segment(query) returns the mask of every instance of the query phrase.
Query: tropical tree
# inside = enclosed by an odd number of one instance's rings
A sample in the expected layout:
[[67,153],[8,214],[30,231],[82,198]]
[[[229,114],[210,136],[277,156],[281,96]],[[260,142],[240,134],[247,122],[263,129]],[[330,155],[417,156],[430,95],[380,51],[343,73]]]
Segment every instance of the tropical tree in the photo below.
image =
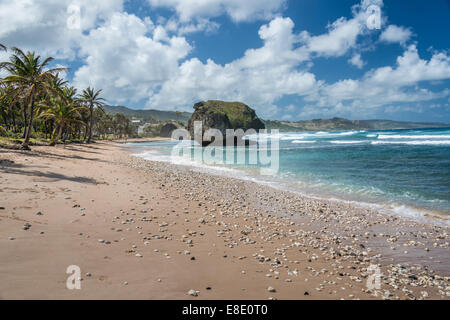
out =
[[49,63],[54,60],[51,56],[42,61],[40,56],[38,56],[33,52],[27,52],[26,54],[21,50],[17,48],[12,48],[13,55],[10,57],[10,61],[0,63],[0,69],[5,69],[10,73],[1,81],[4,83],[13,87],[14,95],[19,93],[24,102],[24,111],[28,111],[28,123],[25,123],[25,136],[22,145],[22,149],[29,149],[29,143],[33,126],[33,122],[36,111],[36,100],[39,96],[52,91],[56,96],[60,93],[52,87],[51,82],[58,73],[66,70],[66,68],[48,68]]
[[94,112],[94,126],[97,132],[99,133],[100,137],[103,135],[103,139],[107,139],[107,134],[112,132],[113,124],[113,115],[109,113],[104,112],[99,109],[95,109]]
[[103,106],[105,105],[105,100],[104,99],[100,97],[101,89],[96,91],[95,90],[94,88],[89,87],[83,91],[81,95],[81,100],[85,103],[86,103],[89,109],[89,131],[88,138],[87,142],[90,143],[92,139],[92,131],[94,123],[94,108],[98,108],[104,112]]
[[43,106],[47,108],[39,117],[48,120],[50,119],[53,120],[55,125],[50,144],[50,146],[54,146],[58,141],[61,137],[64,130],[73,128],[74,124],[81,124],[83,123],[79,120],[80,116],[80,111],[85,107],[79,105],[76,96],[76,89],[72,87],[70,88],[66,87],[62,89],[63,97],[64,98],[54,99],[52,106]]

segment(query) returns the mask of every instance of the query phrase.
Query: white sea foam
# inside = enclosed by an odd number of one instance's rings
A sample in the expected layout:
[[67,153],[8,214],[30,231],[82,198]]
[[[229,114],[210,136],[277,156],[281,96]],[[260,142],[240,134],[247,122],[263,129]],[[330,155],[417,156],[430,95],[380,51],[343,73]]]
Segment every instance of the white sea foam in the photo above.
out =
[[280,141],[281,140],[284,141],[295,140],[304,139],[304,135],[295,135],[293,136],[285,136],[281,137]]
[[334,141],[330,141],[330,143],[335,144],[357,144],[364,143],[367,141],[357,140],[332,140]]
[[411,141],[373,141],[370,143],[374,145],[391,144],[412,145],[450,145],[450,140],[415,140]]
[[[297,188],[293,188],[280,181],[268,181],[242,170],[215,165],[209,165],[199,161],[192,160],[188,157],[174,156],[163,154],[157,150],[146,150],[145,152],[133,154],[133,156],[140,157],[150,161],[167,162],[175,164],[188,166],[197,171],[215,175],[224,176],[250,181],[268,186],[277,189],[290,191],[312,199],[336,201],[374,209],[387,214],[392,214],[423,221],[447,225],[450,225],[450,221],[441,216],[437,219],[431,218],[437,216],[425,210],[414,208],[400,204],[384,204],[370,203],[361,201],[347,200],[337,197],[315,194],[308,191],[302,191],[303,187]],[[329,186],[329,184],[321,182],[314,185],[320,189],[325,186]],[[300,144],[307,142],[299,140]],[[305,186],[310,186],[310,183],[306,183]]]
[[353,135],[359,132],[355,131],[350,131],[348,132],[344,132],[338,133],[338,135],[343,136]]
[[379,134],[378,139],[449,139],[450,137],[450,135],[380,135]]
[[348,136],[353,135],[362,132],[366,131],[355,131],[335,132],[331,132],[319,131],[317,132],[297,132],[285,133],[271,134],[273,133],[255,134],[246,136],[249,140],[256,141],[259,139],[261,140],[270,139],[279,139],[283,141],[300,140],[311,137],[318,138],[326,138],[331,137]]
[[206,164],[202,161],[193,160],[189,157],[176,156],[168,155],[163,154],[156,151],[146,151],[141,153],[131,154],[134,156],[142,158],[146,160],[160,162],[169,162],[173,164],[179,165],[183,165],[199,169],[204,169],[211,173],[212,171],[216,172],[220,172],[227,173],[229,176],[230,174],[234,177],[242,176],[242,171],[240,170],[218,165],[212,165]]
[[314,140],[295,140],[290,143],[299,144],[309,144],[317,142]]

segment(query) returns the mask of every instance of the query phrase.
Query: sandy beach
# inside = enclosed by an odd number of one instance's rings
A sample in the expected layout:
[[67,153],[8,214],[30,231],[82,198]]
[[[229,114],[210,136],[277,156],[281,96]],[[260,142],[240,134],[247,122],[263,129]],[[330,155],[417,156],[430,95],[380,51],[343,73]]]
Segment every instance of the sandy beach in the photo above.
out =
[[[448,226],[387,215],[346,203],[311,199],[251,182],[198,172],[188,167],[149,161],[131,156],[129,148],[113,142],[100,142],[89,145],[71,145],[51,147],[35,146],[31,152],[0,149],[0,299],[450,299],[450,263]],[[67,268],[70,264],[81,268],[81,290],[70,290],[66,288]],[[369,290],[366,283],[378,266],[381,273],[380,287]]]

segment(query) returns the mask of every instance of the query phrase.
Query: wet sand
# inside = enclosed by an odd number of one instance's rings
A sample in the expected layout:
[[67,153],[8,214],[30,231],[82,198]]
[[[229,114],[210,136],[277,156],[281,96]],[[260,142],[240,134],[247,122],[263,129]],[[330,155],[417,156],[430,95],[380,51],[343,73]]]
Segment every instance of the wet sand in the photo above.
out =
[[[450,299],[449,277],[450,273],[448,227],[390,216],[348,204],[311,199],[251,182],[198,172],[188,167],[148,161],[130,156],[126,148],[118,144],[103,142],[90,145],[74,145],[51,147],[34,147],[31,152],[0,149],[0,269],[0,299],[384,299]],[[66,289],[68,265],[78,265],[81,270],[81,290]],[[380,289],[368,290],[366,284],[372,273],[367,268],[379,266],[382,274]]]

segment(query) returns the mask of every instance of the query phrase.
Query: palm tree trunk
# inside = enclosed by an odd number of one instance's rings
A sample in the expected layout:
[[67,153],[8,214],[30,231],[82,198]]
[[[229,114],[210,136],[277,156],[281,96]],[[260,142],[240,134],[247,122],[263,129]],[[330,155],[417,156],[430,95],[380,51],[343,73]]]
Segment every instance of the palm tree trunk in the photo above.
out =
[[24,117],[24,130],[22,136],[23,139],[25,139],[27,130],[28,119],[27,112],[27,108],[29,108],[24,106],[24,111],[23,109]]
[[59,128],[55,128],[54,134],[52,140],[50,144],[50,146],[55,146],[57,142],[61,136],[63,129],[63,125],[58,125]]
[[14,133],[16,130],[16,121],[15,114],[13,111],[12,115],[13,127],[14,128],[13,131]]
[[91,103],[90,108],[90,119],[89,132],[88,141],[86,142],[90,143],[92,139],[92,135],[93,121],[93,106]]
[[33,128],[32,123],[33,125],[34,107],[35,107],[34,94],[32,93],[31,107],[29,116],[29,120],[28,125],[26,128],[25,140],[24,140],[22,144],[22,148],[25,150],[29,150],[29,141],[31,136],[31,132]]

